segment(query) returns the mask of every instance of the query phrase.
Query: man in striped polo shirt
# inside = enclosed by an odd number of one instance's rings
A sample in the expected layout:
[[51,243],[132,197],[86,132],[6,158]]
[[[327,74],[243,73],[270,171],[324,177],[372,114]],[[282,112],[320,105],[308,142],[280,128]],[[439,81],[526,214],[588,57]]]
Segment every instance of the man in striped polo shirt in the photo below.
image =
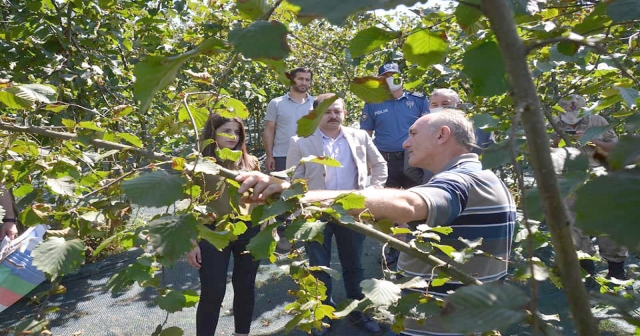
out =
[[[403,144],[409,153],[409,164],[438,173],[427,183],[408,190],[419,195],[427,208],[426,217],[419,218],[419,223],[424,223],[432,227],[439,225],[453,227],[453,232],[448,235],[443,235],[440,244],[449,245],[460,250],[467,246],[458,238],[473,241],[482,237],[482,244],[477,248],[492,256],[477,255],[464,264],[459,266],[461,270],[483,282],[499,281],[506,276],[509,257],[516,219],[516,207],[508,189],[500,179],[490,170],[483,170],[477,155],[470,152],[475,143],[474,130],[472,125],[460,110],[446,109],[421,118],[411,127],[409,139]],[[402,335],[456,335],[446,331],[438,317],[419,322],[407,319]],[[403,271],[406,276],[419,276],[429,280],[438,276],[438,272],[429,265],[406,254],[401,254],[398,263],[398,270]],[[460,281],[451,280],[441,287],[429,287],[429,293],[438,296],[446,296],[447,291],[455,290],[463,285]],[[433,255],[445,260],[450,260],[436,248]]]
[[[475,140],[473,125],[460,110],[446,109],[440,112],[428,114],[418,119],[409,130],[409,138],[402,144],[409,154],[409,162],[412,166],[429,170],[437,173],[428,183],[405,190],[385,188],[353,191],[365,196],[365,206],[377,220],[385,218],[395,222],[414,222],[425,223],[431,226],[450,226],[454,231],[443,237],[441,244],[451,245],[457,248],[463,247],[458,238],[469,240],[483,239],[479,249],[493,256],[476,255],[459,268],[483,282],[498,281],[506,276],[516,217],[516,207],[508,190],[501,180],[491,171],[483,170],[477,154],[471,153]],[[252,201],[263,201],[269,196],[287,189],[291,184],[259,173],[243,173],[236,179],[243,182],[238,192],[242,193],[253,187]],[[458,335],[446,331],[438,318],[434,317],[420,322],[407,320],[402,335]],[[397,267],[408,276],[420,276],[431,280],[432,272],[430,265],[402,253]],[[305,194],[304,202],[329,200],[349,191],[312,191]],[[448,290],[454,290],[463,284],[454,280],[442,286],[429,288],[430,293],[444,296]],[[445,255],[437,255],[445,260]],[[437,277],[437,269],[432,274]]]

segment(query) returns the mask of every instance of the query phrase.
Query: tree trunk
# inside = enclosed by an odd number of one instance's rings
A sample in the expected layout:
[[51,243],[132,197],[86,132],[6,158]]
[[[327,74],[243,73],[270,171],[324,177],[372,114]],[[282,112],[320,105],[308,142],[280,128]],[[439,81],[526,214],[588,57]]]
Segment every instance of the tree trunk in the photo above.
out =
[[550,154],[550,143],[546,131],[545,121],[540,102],[527,62],[527,53],[524,43],[517,34],[516,25],[510,9],[504,0],[483,0],[481,7],[483,12],[489,20],[492,28],[496,35],[509,77],[516,105],[516,113],[521,113],[522,121],[530,151],[530,159],[538,186],[541,203],[550,232],[557,263],[561,273],[561,278],[575,323],[578,335],[598,335],[598,325],[591,312],[587,294],[581,280],[582,276],[573,242],[571,236],[570,226],[559,190]]

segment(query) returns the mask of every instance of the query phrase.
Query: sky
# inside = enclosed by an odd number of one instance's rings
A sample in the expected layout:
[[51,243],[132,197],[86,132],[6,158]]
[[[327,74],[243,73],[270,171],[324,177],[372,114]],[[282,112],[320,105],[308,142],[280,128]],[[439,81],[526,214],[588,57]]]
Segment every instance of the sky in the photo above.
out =
[[[446,7],[447,3],[451,3],[456,1],[448,0],[428,0],[425,2],[417,3],[417,4],[411,7],[411,8],[416,7],[431,7],[437,4],[441,5],[442,7]],[[392,12],[390,13],[396,12],[406,14],[410,14],[412,13],[408,11],[408,7],[404,5],[399,5],[401,6],[396,7],[396,9],[390,10],[377,10],[375,11],[376,13],[385,14],[389,12]]]

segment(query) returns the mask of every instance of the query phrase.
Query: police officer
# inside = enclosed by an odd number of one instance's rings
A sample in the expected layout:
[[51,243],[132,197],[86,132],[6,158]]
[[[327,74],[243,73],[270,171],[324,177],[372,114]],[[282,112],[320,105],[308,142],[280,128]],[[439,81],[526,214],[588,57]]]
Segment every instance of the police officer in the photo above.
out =
[[[369,135],[374,137],[373,142],[387,162],[388,168],[388,176],[385,188],[401,188],[406,189],[416,185],[412,178],[404,174],[404,158],[405,152],[401,144],[407,139],[409,129],[418,118],[429,113],[429,103],[424,94],[416,92],[410,93],[403,90],[403,80],[400,74],[398,63],[386,63],[379,68],[378,76],[384,78],[394,98],[392,99],[379,103],[366,103],[364,107],[360,122],[360,128],[367,131]],[[388,265],[396,262],[399,252],[392,249],[386,258]]]

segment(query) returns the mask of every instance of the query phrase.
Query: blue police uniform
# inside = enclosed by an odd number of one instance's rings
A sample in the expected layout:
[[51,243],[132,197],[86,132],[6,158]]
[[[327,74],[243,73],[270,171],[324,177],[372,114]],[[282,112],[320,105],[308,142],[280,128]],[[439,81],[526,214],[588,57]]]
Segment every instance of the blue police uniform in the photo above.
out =
[[424,115],[429,113],[429,103],[426,97],[420,93],[410,93],[404,92],[402,96],[398,99],[387,100],[381,103],[369,103],[365,104],[361,118],[360,124],[360,128],[369,131],[373,131],[375,136],[373,140],[375,145],[388,163],[389,175],[386,186],[393,187],[409,188],[415,184],[409,177],[404,174],[404,150],[402,146],[403,142],[407,139],[409,129],[417,119]]

